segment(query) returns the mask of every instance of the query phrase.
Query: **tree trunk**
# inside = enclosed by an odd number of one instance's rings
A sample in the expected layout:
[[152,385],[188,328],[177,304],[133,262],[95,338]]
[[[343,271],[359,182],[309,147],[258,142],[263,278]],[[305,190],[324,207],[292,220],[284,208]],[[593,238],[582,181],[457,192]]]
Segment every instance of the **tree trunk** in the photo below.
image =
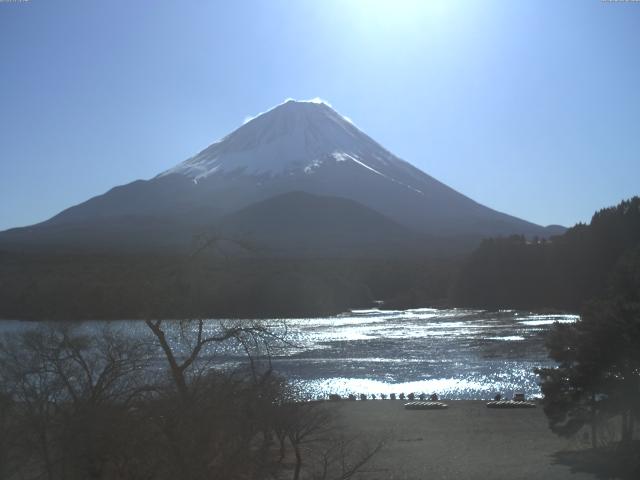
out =
[[279,437],[279,446],[280,444],[279,451],[279,458],[278,462],[281,463],[284,459],[286,451],[285,448],[285,438],[283,437]]
[[595,399],[595,394],[592,394],[592,406],[591,429],[591,436],[592,448],[595,449],[597,448],[597,414],[595,404],[596,404]]
[[53,463],[51,459],[50,455],[47,436],[47,431],[43,431],[40,436],[42,444],[44,460],[48,480],[54,480]]
[[631,415],[629,411],[624,411],[622,414],[622,437],[621,439],[622,443],[629,443],[632,438],[632,432],[633,426],[631,420]]
[[183,400],[188,400],[188,389],[183,369],[179,365],[167,340],[164,332],[157,323],[155,325],[152,321],[146,320],[145,322],[156,337],[162,349],[169,364],[171,374],[179,394]]
[[293,480],[299,480],[302,462],[302,458],[299,446],[297,443],[293,443],[296,461],[294,473]]

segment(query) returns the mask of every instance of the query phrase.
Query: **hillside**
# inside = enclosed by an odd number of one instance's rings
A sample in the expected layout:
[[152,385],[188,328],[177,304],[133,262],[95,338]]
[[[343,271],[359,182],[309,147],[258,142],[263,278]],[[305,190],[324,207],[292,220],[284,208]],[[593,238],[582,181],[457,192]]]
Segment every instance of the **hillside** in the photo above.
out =
[[594,214],[589,225],[578,224],[562,235],[554,237],[549,241],[543,240],[529,241],[521,236],[491,239],[483,241],[479,248],[472,253],[462,268],[452,289],[452,302],[456,305],[489,308],[554,308],[576,310],[586,301],[603,295],[615,270],[623,267],[628,258],[640,249],[640,197],[634,197],[615,206],[603,209]]
[[[152,252],[189,253],[194,237],[208,231],[232,214],[244,215],[245,229],[264,230],[263,226],[246,224],[248,214],[237,213],[250,206],[281,195],[295,192],[354,201],[363,207],[364,223],[371,217],[364,209],[375,212],[397,225],[390,230],[397,231],[402,227],[418,234],[440,239],[439,245],[459,245],[460,241],[471,248],[484,237],[515,234],[546,237],[557,232],[559,227],[543,227],[491,209],[472,200],[391,153],[325,103],[288,101],[258,116],[190,158],[148,180],[139,180],[120,186],[63,211],[46,221],[32,226],[0,232],[0,248],[14,251],[29,250],[96,253],[147,253]],[[332,239],[340,234],[345,224],[325,222],[320,211],[309,211],[310,223],[325,224],[324,235]],[[370,235],[369,244],[381,240],[380,245],[371,245],[376,251],[389,251],[388,235]],[[271,246],[284,253],[293,244],[286,243]],[[395,242],[397,251],[404,252],[404,243]],[[291,208],[280,200],[277,204],[285,210]],[[355,214],[350,220],[358,224]],[[308,223],[299,224],[301,231]],[[296,229],[295,223],[287,229]]]

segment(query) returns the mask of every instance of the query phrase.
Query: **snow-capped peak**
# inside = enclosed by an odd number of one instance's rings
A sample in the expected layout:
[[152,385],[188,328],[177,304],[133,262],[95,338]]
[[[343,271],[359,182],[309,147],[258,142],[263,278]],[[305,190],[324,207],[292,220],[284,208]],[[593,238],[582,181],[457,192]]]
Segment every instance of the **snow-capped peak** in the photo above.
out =
[[[259,113],[255,115],[250,115],[245,118],[243,125],[282,106],[288,103],[306,103],[320,105],[324,105],[332,109],[334,108],[329,102],[319,97],[315,97],[311,99],[301,100],[294,99],[289,97],[282,102],[276,105],[265,111]],[[342,116],[343,119],[351,123],[353,123],[351,119],[345,116]]]
[[311,174],[327,162],[352,161],[378,175],[381,167],[396,158],[357,128],[350,120],[336,112],[327,101],[316,99],[301,101],[290,99],[252,118],[233,132],[196,155],[160,175],[175,173],[185,175],[197,182],[213,174],[235,172],[253,175],[275,175],[296,173]]

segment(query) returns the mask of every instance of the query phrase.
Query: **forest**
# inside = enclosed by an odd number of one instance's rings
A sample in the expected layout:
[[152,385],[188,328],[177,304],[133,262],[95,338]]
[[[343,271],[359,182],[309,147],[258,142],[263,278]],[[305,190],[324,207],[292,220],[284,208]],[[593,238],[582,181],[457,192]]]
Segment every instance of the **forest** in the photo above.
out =
[[609,276],[604,292],[581,307],[581,321],[568,324],[556,324],[546,336],[546,347],[556,366],[536,369],[543,396],[541,402],[551,430],[558,435],[570,438],[582,435],[590,440],[591,450],[558,453],[558,461],[574,465],[575,469],[598,473],[599,478],[637,479],[640,474],[640,442],[638,428],[640,416],[640,289],[640,248],[636,247],[622,254]]
[[453,271],[451,263],[427,258],[413,261],[378,259],[326,259],[222,258],[216,255],[200,255],[196,257],[141,255],[132,256],[23,254],[0,254],[0,318],[36,320],[117,319],[134,319],[152,316],[165,318],[228,317],[238,318],[316,316],[336,314],[354,308],[378,305],[375,300],[386,300],[385,306],[392,307],[446,303],[447,291]]
[[471,307],[489,309],[512,308],[542,311],[579,311],[586,301],[603,295],[611,275],[640,246],[640,197],[636,197],[596,212],[589,224],[577,224],[562,235],[544,239],[516,236],[486,239],[468,255],[417,255],[413,258],[294,258],[234,255],[214,246],[189,255],[22,252],[0,252],[0,319],[105,319],[231,317],[238,318],[316,316],[336,314],[354,308],[377,306],[391,309],[431,306]]
[[640,197],[634,197],[615,206],[603,209],[594,214],[590,224],[577,224],[562,235],[548,239],[527,239],[521,236],[484,240],[462,265],[451,288],[450,300],[453,305],[486,308],[552,309],[577,311],[589,300],[604,295],[609,281],[616,268],[622,267],[640,246]]

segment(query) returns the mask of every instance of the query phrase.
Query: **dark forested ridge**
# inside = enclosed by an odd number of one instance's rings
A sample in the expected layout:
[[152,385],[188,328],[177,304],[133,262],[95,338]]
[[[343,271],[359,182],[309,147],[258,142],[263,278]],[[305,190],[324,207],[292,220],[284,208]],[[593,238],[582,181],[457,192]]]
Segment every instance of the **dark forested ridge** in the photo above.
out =
[[603,295],[614,271],[624,263],[634,249],[640,248],[640,197],[634,197],[613,207],[603,209],[595,213],[589,225],[579,223],[562,235],[554,237],[550,240],[528,240],[521,236],[485,240],[463,265],[452,288],[451,300],[455,305],[491,308],[505,307],[531,309],[551,308],[577,310],[588,300]]
[[427,306],[466,306],[493,309],[503,308],[580,310],[585,301],[602,296],[614,272],[640,249],[640,197],[635,197],[616,206],[596,212],[589,225],[579,224],[551,240],[527,238],[520,236],[484,240],[469,256],[431,256],[416,254],[410,257],[314,258],[294,258],[253,255],[227,255],[206,249],[195,256],[159,254],[104,254],[94,253],[0,252],[0,319],[72,319],[179,318],[210,316],[238,317],[311,316],[335,314],[353,308],[374,306],[381,299],[384,308],[405,308]]
[[452,262],[421,259],[330,259],[220,258],[214,255],[199,255],[195,257],[147,255],[68,255],[0,253],[0,319],[93,319],[184,318],[199,316],[249,317],[308,316],[335,314],[352,308],[372,306],[375,299],[384,299],[389,306],[417,306],[444,303],[454,268]]

